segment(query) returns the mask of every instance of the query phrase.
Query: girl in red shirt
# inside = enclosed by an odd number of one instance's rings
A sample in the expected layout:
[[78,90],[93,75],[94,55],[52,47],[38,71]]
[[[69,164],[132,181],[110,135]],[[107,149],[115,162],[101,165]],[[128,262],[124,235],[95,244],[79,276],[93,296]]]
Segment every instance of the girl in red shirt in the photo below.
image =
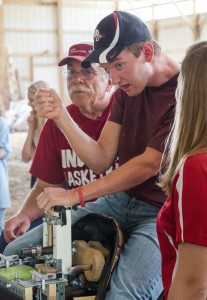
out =
[[157,221],[157,228],[162,257],[162,276],[165,294],[165,298],[169,300],[203,300],[207,299],[207,219],[206,215],[207,207],[207,41],[197,43],[189,48],[182,64],[181,71],[178,81],[178,87],[176,93],[177,104],[173,128],[167,142],[164,158],[167,163],[165,168],[160,177],[159,185],[168,194],[168,198],[160,211]]

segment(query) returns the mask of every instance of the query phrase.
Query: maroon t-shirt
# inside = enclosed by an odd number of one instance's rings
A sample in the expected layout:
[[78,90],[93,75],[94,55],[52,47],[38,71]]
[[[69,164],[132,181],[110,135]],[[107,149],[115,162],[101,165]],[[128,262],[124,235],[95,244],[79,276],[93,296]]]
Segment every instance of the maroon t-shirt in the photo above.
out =
[[[160,87],[146,87],[142,93],[137,96],[130,97],[120,89],[116,91],[115,98],[111,110],[111,114],[108,120],[121,124],[121,129],[119,143],[119,165],[123,164],[132,158],[143,153],[148,146],[162,152],[163,152],[165,140],[169,133],[170,128],[172,124],[174,116],[175,100],[175,91],[177,84],[177,75],[176,75]],[[141,200],[151,203],[157,206],[161,206],[167,197],[156,184],[157,176],[155,176],[142,183],[126,191],[129,195]]]
[[[47,120],[41,132],[39,140],[35,154],[30,171],[31,174],[41,180],[51,184],[61,184],[65,181],[69,188],[75,188],[86,184],[96,179],[101,177],[114,169],[118,166],[118,160],[115,161],[108,171],[100,175],[96,174],[83,163],[72,149],[64,135],[52,120]],[[94,120],[84,117],[79,110],[74,104],[69,105],[67,109],[72,118],[85,133],[95,140],[98,140],[103,127],[109,116],[111,105],[115,96],[112,95],[110,102],[100,119]]]

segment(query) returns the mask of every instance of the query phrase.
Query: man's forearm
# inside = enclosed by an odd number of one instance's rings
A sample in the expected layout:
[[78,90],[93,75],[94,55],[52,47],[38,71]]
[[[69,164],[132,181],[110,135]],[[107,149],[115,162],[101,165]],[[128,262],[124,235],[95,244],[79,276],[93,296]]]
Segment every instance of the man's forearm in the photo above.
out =
[[106,170],[110,164],[106,160],[104,163],[105,157],[103,150],[100,146],[98,142],[97,142],[91,138],[80,129],[74,122],[66,110],[65,109],[62,113],[60,118],[55,121],[58,126],[62,131],[79,158],[91,169],[96,173],[100,173]]
[[38,208],[40,207],[37,206],[37,202],[36,200],[39,195],[39,194],[43,192],[44,188],[36,186],[29,192],[19,212],[20,213],[23,211],[29,218],[31,223],[32,222],[39,218],[40,218],[44,215],[44,211]]
[[[162,154],[159,152],[154,150],[150,150],[145,152],[148,154],[142,154],[147,158],[143,158],[142,155],[136,157],[132,159],[126,163],[102,178],[88,184],[83,187],[84,198],[86,201],[100,197],[105,195],[127,190],[147,180],[158,173]],[[156,163],[152,163],[146,159],[150,156],[153,156]]]

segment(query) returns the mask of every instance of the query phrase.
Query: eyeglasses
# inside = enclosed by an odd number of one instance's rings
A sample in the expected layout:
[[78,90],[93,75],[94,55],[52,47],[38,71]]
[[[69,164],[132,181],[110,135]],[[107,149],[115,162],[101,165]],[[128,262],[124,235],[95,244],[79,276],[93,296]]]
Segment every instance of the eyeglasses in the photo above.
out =
[[72,69],[63,70],[61,71],[62,75],[63,78],[66,79],[70,79],[75,76],[77,75],[82,79],[91,79],[98,74],[101,74],[96,72],[92,69],[88,68],[89,69],[81,69],[81,71],[79,72],[77,72]]

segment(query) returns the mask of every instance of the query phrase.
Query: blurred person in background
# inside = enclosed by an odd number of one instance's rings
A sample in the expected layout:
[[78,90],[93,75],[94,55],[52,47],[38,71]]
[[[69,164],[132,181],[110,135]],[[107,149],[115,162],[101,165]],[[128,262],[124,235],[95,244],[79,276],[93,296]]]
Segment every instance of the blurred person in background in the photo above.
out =
[[[32,104],[34,100],[34,96],[38,91],[40,88],[49,87],[49,86],[46,82],[42,81],[36,81],[29,85],[28,89],[27,90],[27,96],[29,101],[29,105],[32,109],[30,115],[27,120],[29,129],[28,130],[27,136],[23,146],[22,153],[22,159],[24,162],[28,162],[33,159],[36,148],[38,141],[41,129],[45,122],[46,121],[42,118],[38,117],[35,111],[32,106]],[[36,180],[36,176],[31,176],[31,188],[32,188]]]
[[1,95],[0,96],[0,231],[1,233],[4,228],[4,218],[6,210],[6,209],[10,207],[10,193],[9,188],[8,171],[6,161],[10,151],[9,138],[9,132],[10,130],[6,120],[4,117],[5,108],[3,102]]

